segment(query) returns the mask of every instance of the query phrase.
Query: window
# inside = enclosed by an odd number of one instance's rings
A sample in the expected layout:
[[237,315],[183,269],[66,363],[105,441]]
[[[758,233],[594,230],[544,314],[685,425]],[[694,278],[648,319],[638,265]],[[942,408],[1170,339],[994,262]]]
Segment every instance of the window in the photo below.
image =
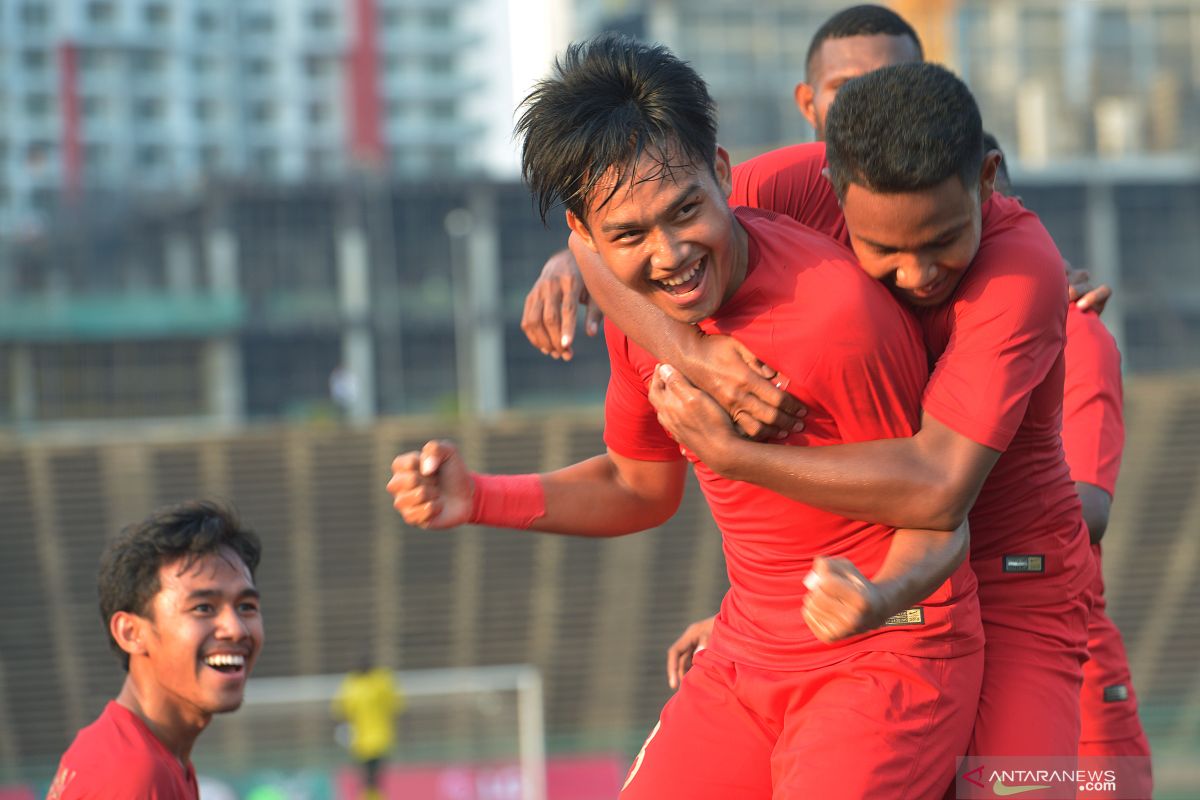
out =
[[329,107],[326,103],[318,102],[313,102],[308,105],[307,116],[310,123],[316,126],[322,126],[330,117]]
[[49,21],[49,9],[48,5],[39,3],[26,3],[21,7],[20,17],[21,21],[26,28],[42,28],[46,27]]
[[315,79],[323,77],[330,73],[331,63],[330,59],[318,56],[309,55],[304,57],[303,62],[303,67],[306,74],[311,78]]
[[263,124],[272,122],[275,117],[275,107],[273,103],[265,101],[253,103],[250,107],[250,118],[255,122]]
[[33,116],[40,116],[46,114],[49,110],[51,106],[49,96],[42,94],[32,94],[25,97],[25,106],[27,113]]
[[331,10],[322,8],[312,10],[309,14],[309,24],[312,29],[318,31],[325,31],[331,29],[335,23],[335,19]]
[[442,75],[450,73],[453,69],[454,64],[452,56],[439,54],[429,56],[426,60],[426,67],[430,73],[435,74]]
[[138,147],[135,155],[136,161],[139,167],[153,170],[162,165],[164,154],[163,148],[157,145],[143,145]]
[[147,25],[156,28],[161,28],[166,26],[170,20],[170,10],[166,5],[159,3],[153,3],[144,7],[143,12],[143,17]]
[[87,8],[87,17],[90,22],[98,24],[109,24],[115,19],[115,10],[113,4],[104,0],[90,3]]
[[195,16],[195,26],[200,32],[210,33],[214,31],[219,27],[219,23],[218,19],[214,13],[208,10],[199,10]]
[[424,21],[427,27],[444,30],[450,28],[451,24],[451,12],[447,9],[432,9],[425,12],[424,17]]
[[90,119],[98,119],[102,118],[106,115],[108,108],[108,103],[106,98],[93,95],[89,95],[82,98],[81,105],[84,117]]
[[246,61],[246,71],[251,75],[264,77],[270,75],[273,70],[273,65],[267,58],[251,58]]
[[25,69],[31,72],[39,72],[45,70],[47,63],[47,56],[45,51],[41,50],[33,50],[31,49],[22,51],[21,62]]
[[435,120],[446,121],[453,119],[455,115],[455,102],[447,100],[437,100],[429,103],[428,110],[429,116]]
[[193,112],[196,119],[200,121],[212,121],[217,115],[217,102],[211,99],[199,99],[193,103]]
[[134,113],[137,119],[141,122],[147,122],[159,120],[163,117],[164,105],[161,99],[155,98],[140,98],[134,102]]

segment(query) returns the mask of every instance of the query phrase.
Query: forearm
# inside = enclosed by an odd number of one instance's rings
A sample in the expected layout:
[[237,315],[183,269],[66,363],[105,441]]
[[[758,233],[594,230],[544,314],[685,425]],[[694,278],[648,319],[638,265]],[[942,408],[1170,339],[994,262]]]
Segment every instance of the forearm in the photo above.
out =
[[909,529],[896,529],[891,546],[879,571],[871,578],[884,600],[884,609],[887,616],[898,613],[919,603],[932,594],[960,565],[969,552],[969,536],[968,523],[964,522],[953,532]]
[[958,476],[964,468],[952,455],[932,452],[916,437],[819,447],[783,446],[729,439],[715,463],[705,462],[724,477],[751,483],[840,516],[903,528],[953,530],[963,521],[979,489],[965,485]]
[[682,462],[640,472],[635,477],[624,473],[611,456],[603,455],[540,476],[545,502],[545,513],[531,524],[531,529],[551,533],[602,537],[623,535],[655,527],[669,519],[677,509],[682,495],[684,466]]

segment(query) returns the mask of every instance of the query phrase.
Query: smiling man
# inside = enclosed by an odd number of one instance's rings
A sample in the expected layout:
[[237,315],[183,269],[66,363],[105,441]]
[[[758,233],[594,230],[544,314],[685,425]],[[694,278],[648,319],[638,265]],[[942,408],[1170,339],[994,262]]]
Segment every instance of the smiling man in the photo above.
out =
[[[467,523],[593,536],[619,535],[658,526],[677,510],[689,459],[722,533],[730,584],[711,644],[665,709],[630,772],[622,798],[939,797],[953,776],[953,755],[965,749],[981,680],[980,635],[974,578],[962,562],[968,541],[965,528],[907,530],[856,521],[717,474],[666,435],[648,398],[656,361],[611,324],[605,328],[612,374],[606,395],[605,454],[547,474],[514,476],[471,474],[453,444],[438,441],[396,458],[388,488],[406,522],[438,530]],[[595,255],[614,279],[666,318],[715,333],[736,334],[795,378],[789,390],[810,405],[807,427],[785,444],[829,445],[912,435],[928,367],[914,322],[884,287],[861,271],[846,248],[781,216],[726,204],[732,174],[727,155],[717,147],[713,104],[699,75],[664,49],[604,35],[572,48],[529,98],[520,121],[525,173],[544,214],[561,203],[578,246]]]
[[231,511],[213,503],[192,502],[159,511],[125,531],[103,554],[98,580],[100,610],[111,644],[127,673],[123,688],[95,722],[80,731],[63,756],[48,795],[49,800],[77,798],[143,798],[162,800],[199,797],[190,757],[192,746],[214,716],[240,707],[247,678],[262,647],[263,629],[254,577],[261,550],[257,535],[242,527]]

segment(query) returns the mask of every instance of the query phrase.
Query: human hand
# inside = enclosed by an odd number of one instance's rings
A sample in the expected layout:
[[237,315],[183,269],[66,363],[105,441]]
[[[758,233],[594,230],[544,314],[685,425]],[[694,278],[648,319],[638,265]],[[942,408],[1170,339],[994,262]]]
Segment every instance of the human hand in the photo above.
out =
[[474,481],[456,447],[448,441],[430,441],[419,451],[413,451],[397,456],[392,463],[392,477],[387,485],[387,490],[393,497],[393,505],[408,525],[428,529],[446,529],[467,523],[471,512],[474,489]]
[[1094,288],[1090,281],[1090,273],[1086,270],[1072,268],[1068,262],[1066,266],[1068,281],[1068,297],[1070,302],[1074,303],[1082,310],[1093,310],[1098,315],[1102,313],[1112,294],[1112,290],[1106,283]]
[[698,651],[706,647],[712,632],[716,615],[694,622],[688,626],[676,641],[667,650],[667,675],[670,688],[677,689],[686,671],[690,669],[693,657]]
[[805,597],[802,614],[805,621],[817,639],[828,644],[871,630],[881,625],[889,616],[886,598],[878,587],[862,575],[852,562],[843,558],[818,557],[814,560],[812,570],[804,581],[809,590]]
[[660,364],[656,368],[650,384],[649,399],[656,409],[658,422],[677,442],[685,447],[716,472],[721,473],[726,465],[726,450],[742,438],[726,413],[711,397],[691,383],[681,372],[666,364]]
[[701,337],[697,357],[688,364],[688,371],[694,382],[720,405],[743,433],[756,440],[784,438],[803,429],[802,417],[808,412],[801,402],[786,391],[788,379],[769,366],[761,362],[750,349],[731,336],[711,335]]
[[545,264],[540,275],[526,297],[521,326],[531,344],[543,353],[556,359],[571,360],[574,354],[573,345],[577,321],[577,309],[581,303],[585,308],[585,330],[588,336],[594,336],[599,332],[602,312],[589,296],[577,264],[569,249],[564,249],[552,255]]

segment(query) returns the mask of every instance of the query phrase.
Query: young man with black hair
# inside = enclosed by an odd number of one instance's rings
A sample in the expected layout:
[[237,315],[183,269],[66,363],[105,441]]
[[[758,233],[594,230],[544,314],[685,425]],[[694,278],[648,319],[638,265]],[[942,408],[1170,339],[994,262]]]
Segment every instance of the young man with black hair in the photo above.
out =
[[49,800],[93,798],[172,800],[199,797],[190,756],[192,746],[215,714],[232,711],[241,706],[246,680],[263,645],[263,628],[254,576],[262,552],[257,535],[242,526],[230,510],[211,502],[191,502],[161,510],[126,530],[106,548],[101,561],[98,583],[101,616],[111,645],[127,674],[121,690],[96,721],[80,731],[62,758],[48,796]]
[[[501,476],[472,474],[450,442],[436,442],[396,458],[388,488],[405,520],[421,527],[446,528],[468,523],[597,536],[617,535],[656,526],[676,511],[690,459],[723,535],[730,584],[712,645],[667,706],[632,769],[621,796],[635,798],[939,796],[953,776],[953,756],[965,748],[978,694],[980,639],[972,576],[960,561],[967,542],[966,529],[900,530],[830,514],[751,485],[723,479],[666,435],[648,398],[656,361],[610,324],[605,328],[612,374],[606,398],[605,454],[543,475]],[[774,214],[727,206],[730,170],[727,155],[716,146],[714,111],[702,79],[667,51],[622,37],[604,36],[570,48],[552,77],[537,86],[520,120],[525,173],[544,213],[561,202],[575,236],[619,282],[664,316],[685,325],[739,336],[788,367],[793,391],[812,407],[807,428],[786,445],[821,445],[911,435],[928,366],[912,320],[880,284],[867,278],[840,245]],[[843,324],[865,308],[860,325]]]
[[[973,568],[978,576],[987,644],[987,665],[971,752],[982,755],[1073,755],[1079,738],[1079,697],[1093,567],[1079,503],[1060,449],[1065,284],[1061,257],[1036,217],[1017,202],[992,193],[1000,155],[984,152],[979,112],[969,91],[953,74],[932,64],[902,64],[859,77],[842,88],[827,120],[828,164],[822,144],[801,145],[765,155],[735,170],[732,199],[796,217],[851,245],[864,271],[885,283],[916,312],[935,367],[924,395],[921,429],[911,438],[820,448],[779,448],[747,441],[736,434],[725,411],[670,367],[661,370],[651,395],[662,423],[674,437],[725,477],[754,483],[833,512],[893,525],[947,527],[971,515]],[[692,330],[672,325],[641,298],[613,281],[572,242],[589,286],[619,323],[666,362],[684,365],[702,387],[718,379],[692,357],[701,340]]]
[[[815,33],[807,50],[805,80],[795,85],[794,96],[797,108],[813,127],[816,139],[823,140],[826,113],[839,87],[852,78],[884,66],[923,59],[923,50],[918,35],[903,18],[890,9],[879,5],[863,4],[843,9],[826,20]],[[527,295],[521,325],[532,345],[547,355],[568,360],[572,359],[578,303],[586,305],[585,330],[590,337],[598,333],[602,314],[597,304],[591,301],[568,250],[564,249],[548,259],[538,280]],[[786,402],[786,398],[766,384],[758,388],[773,403]],[[784,421],[795,421],[790,415],[784,415]]]

